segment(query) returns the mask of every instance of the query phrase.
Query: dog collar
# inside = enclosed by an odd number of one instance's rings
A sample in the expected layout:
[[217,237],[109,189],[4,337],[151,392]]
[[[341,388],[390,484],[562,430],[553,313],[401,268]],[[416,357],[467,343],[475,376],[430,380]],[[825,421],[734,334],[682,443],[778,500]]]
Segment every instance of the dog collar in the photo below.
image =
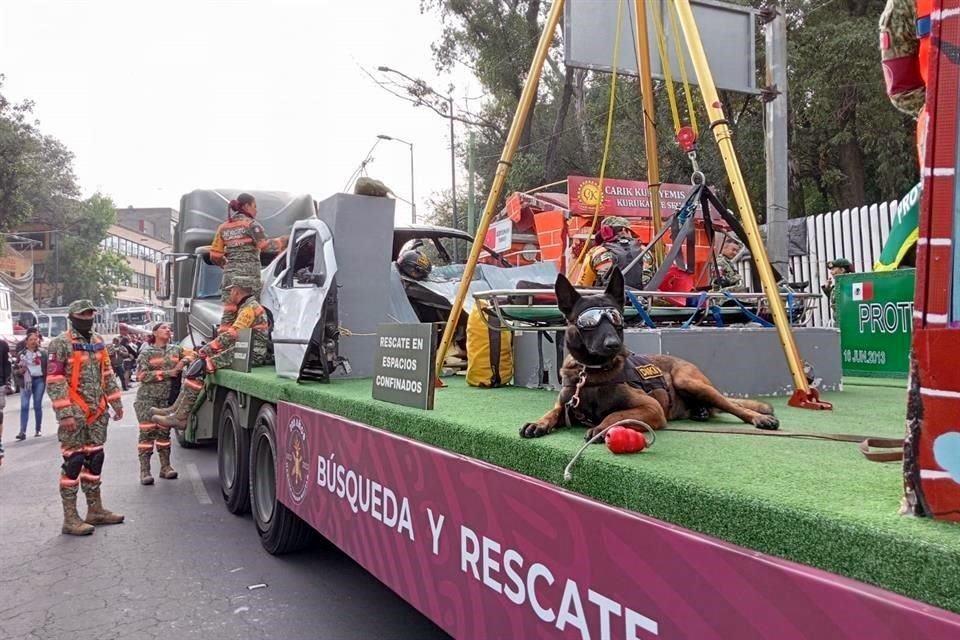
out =
[[601,372],[613,370],[618,366],[617,362],[617,358],[622,358],[621,363],[622,365],[625,361],[625,355],[622,353],[617,356],[608,364],[592,365],[580,362],[577,363],[581,371],[586,370],[599,371]]

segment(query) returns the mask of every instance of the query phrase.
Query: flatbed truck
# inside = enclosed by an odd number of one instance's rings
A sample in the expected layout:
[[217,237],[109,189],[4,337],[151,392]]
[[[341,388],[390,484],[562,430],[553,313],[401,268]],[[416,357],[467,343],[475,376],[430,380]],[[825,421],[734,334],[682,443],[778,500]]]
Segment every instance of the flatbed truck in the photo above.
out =
[[[375,401],[370,396],[371,380],[335,380],[327,384],[279,379],[267,366],[248,373],[219,371],[210,383],[205,416],[216,424],[221,489],[226,507],[238,515],[250,510],[264,549],[271,554],[294,552],[322,535],[453,636],[460,638],[960,638],[960,592],[956,588],[960,542],[949,524],[896,517],[897,469],[861,460],[846,445],[663,432],[652,450],[624,458],[594,446],[576,467],[572,482],[563,482],[562,469],[583,439],[571,430],[534,441],[520,441],[517,422],[551,405],[553,393],[523,389],[475,389],[455,379],[437,393],[437,409],[430,413]],[[882,409],[903,397],[900,389],[862,385],[843,391],[844,405]],[[791,409],[775,399],[782,421],[810,417],[809,429],[829,428],[829,417]]]

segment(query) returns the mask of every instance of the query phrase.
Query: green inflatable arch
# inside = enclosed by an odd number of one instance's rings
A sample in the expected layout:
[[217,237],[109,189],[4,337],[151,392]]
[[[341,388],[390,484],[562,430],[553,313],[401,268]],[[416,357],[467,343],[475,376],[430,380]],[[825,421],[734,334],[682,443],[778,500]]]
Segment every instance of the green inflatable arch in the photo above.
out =
[[920,199],[922,191],[922,183],[918,183],[899,201],[890,234],[880,256],[873,267],[873,271],[890,271],[898,269],[904,259],[917,242],[918,234]]

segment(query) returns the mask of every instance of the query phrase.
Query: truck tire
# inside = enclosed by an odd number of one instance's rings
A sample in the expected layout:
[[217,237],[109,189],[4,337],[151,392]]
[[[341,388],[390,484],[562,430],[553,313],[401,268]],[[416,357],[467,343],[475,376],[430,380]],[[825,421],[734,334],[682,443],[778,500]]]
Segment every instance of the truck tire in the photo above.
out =
[[250,452],[250,489],[252,514],[262,545],[267,552],[273,555],[285,554],[303,549],[315,538],[313,529],[278,500],[276,494],[276,414],[273,405],[264,404],[258,413],[253,431]]
[[250,431],[242,428],[238,419],[240,413],[238,400],[234,392],[229,392],[226,397],[221,413],[218,431],[218,467],[221,489],[228,511],[237,515],[245,514],[250,508],[248,465],[250,442]]

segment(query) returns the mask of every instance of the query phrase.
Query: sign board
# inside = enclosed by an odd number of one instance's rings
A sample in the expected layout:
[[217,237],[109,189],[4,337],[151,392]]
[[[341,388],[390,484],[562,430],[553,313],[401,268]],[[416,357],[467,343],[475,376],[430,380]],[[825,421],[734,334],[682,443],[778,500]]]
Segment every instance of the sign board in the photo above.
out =
[[[691,6],[713,78],[717,88],[746,93],[758,93],[755,48],[755,27],[758,10],[751,7],[706,0],[691,0]],[[619,2],[612,0],[567,0],[565,7],[564,41],[566,66],[613,72],[613,44],[615,40]],[[651,0],[647,5],[648,36],[653,77],[664,78],[664,70],[658,53],[656,19],[658,14],[666,42],[669,63],[674,81],[682,82],[676,50],[677,44],[683,53],[688,80],[692,85],[698,82],[679,21],[671,20],[672,0]],[[617,74],[638,76],[638,65],[635,52],[634,0],[627,0],[623,5],[620,40],[617,58]],[[658,10],[654,11],[654,1]]]
[[252,346],[252,329],[246,328],[238,331],[237,339],[232,351],[231,369],[243,372],[249,372],[251,368]]
[[389,323],[378,325],[376,357],[373,386],[373,399],[428,410],[433,409],[435,372],[436,334],[433,323]]
[[879,377],[906,377],[909,370],[909,356],[911,344],[915,269],[901,269],[896,271],[847,274],[836,277],[837,297],[837,313],[841,335],[842,370],[844,375]]
[[484,245],[497,253],[501,253],[511,248],[512,244],[512,234],[513,224],[511,219],[505,219],[491,224],[490,225],[484,240]]
[[[776,638],[784,639],[889,640],[960,637],[960,615],[827,572],[754,551],[624,509],[619,509],[490,463],[423,444],[408,437],[287,402],[279,402],[276,432],[276,499],[454,638],[534,638],[644,640]],[[517,439],[517,450],[529,445]]]
[[[648,182],[605,178],[601,194],[599,177],[568,176],[568,190],[569,210],[576,215],[593,215],[598,199],[600,200],[600,216],[621,216],[629,218],[652,218]],[[660,189],[662,219],[669,219],[686,200],[693,188],[691,184],[662,183]],[[711,219],[722,226],[727,224],[711,209]]]

